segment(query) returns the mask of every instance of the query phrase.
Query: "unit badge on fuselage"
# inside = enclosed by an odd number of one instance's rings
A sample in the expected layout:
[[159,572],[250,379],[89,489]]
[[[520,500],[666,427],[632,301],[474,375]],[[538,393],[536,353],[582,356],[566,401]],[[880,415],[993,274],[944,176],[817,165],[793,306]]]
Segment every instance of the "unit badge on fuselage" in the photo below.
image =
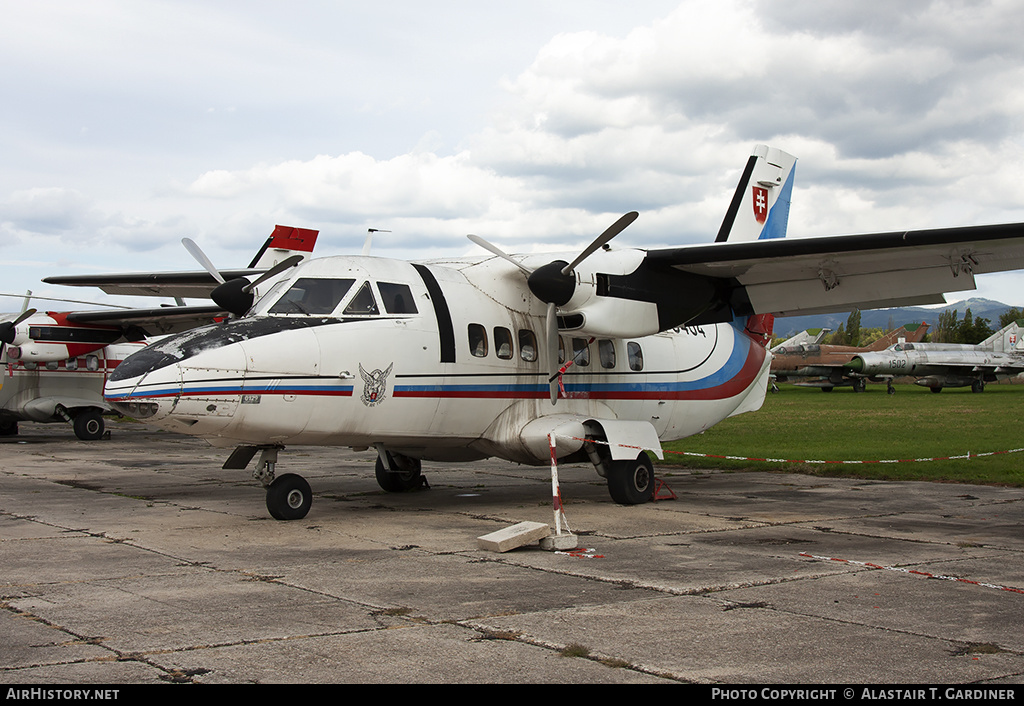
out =
[[361,399],[364,404],[370,407],[378,405],[385,399],[386,395],[387,378],[393,367],[393,363],[388,366],[386,370],[377,369],[368,373],[360,362],[359,367],[360,374],[364,382],[364,388]]

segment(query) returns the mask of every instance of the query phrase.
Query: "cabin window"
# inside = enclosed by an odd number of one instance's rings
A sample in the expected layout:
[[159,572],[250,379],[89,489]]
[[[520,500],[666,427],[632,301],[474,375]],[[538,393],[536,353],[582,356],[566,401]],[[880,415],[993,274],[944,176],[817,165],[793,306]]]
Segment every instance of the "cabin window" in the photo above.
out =
[[588,339],[578,338],[572,338],[573,354],[573,358],[574,364],[582,367],[589,366],[590,362],[590,353]]
[[630,369],[634,371],[642,371],[644,366],[642,350],[639,343],[634,342],[629,342],[627,345],[627,350],[629,365]]
[[558,363],[562,365],[565,361],[565,348],[563,338],[559,334],[558,339]]
[[514,353],[513,348],[513,340],[511,331],[503,327],[495,327],[493,331],[497,357],[506,360],[512,359]]
[[344,310],[344,315],[377,315],[379,312],[369,282],[364,282]]
[[410,287],[404,284],[400,284],[383,282],[378,282],[378,288],[385,311],[389,314],[414,314],[418,313]]
[[322,315],[331,314],[353,285],[355,279],[331,279],[299,278],[269,310],[269,314],[291,314]]
[[86,366],[87,370],[92,371],[99,371],[99,358],[95,355],[86,355]]
[[600,363],[603,368],[614,368],[616,360],[614,341],[607,339],[598,340],[598,348]]
[[488,344],[486,330],[481,324],[469,324],[468,331],[470,351],[474,357],[486,357],[488,352]]
[[524,329],[518,331],[520,354],[521,359],[528,362],[533,362],[537,360],[537,349],[535,333],[532,330]]

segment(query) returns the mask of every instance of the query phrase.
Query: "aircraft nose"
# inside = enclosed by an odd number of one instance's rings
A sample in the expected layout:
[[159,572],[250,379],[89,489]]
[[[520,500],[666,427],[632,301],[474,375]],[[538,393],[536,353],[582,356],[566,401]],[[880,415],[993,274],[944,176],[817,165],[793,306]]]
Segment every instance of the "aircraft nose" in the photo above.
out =
[[112,376],[105,384],[104,397],[113,408],[122,414],[141,421],[157,421],[169,415],[181,390],[176,364],[132,377],[116,379]]

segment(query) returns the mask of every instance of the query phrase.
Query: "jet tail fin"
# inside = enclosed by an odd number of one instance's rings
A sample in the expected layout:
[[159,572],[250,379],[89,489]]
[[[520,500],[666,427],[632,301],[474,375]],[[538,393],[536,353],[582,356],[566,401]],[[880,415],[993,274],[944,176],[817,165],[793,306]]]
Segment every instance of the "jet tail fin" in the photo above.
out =
[[989,347],[995,352],[999,352],[1010,353],[1024,350],[1024,341],[1022,341],[1022,331],[1024,331],[1024,319],[1020,319],[1012,322],[1002,329],[998,331],[978,345],[983,348]]
[[795,169],[796,158],[780,150],[763,145],[756,145],[747,163],[715,242],[738,242],[765,239],[782,238],[786,235]]
[[929,326],[925,321],[919,324],[907,324],[892,330],[876,340],[876,341],[865,348],[869,351],[880,351],[885,350],[900,342],[900,339],[908,343],[916,343],[922,341],[927,333]]
[[256,254],[248,268],[268,269],[289,257],[298,254],[307,259],[311,256],[319,231],[294,227],[276,225],[274,231]]

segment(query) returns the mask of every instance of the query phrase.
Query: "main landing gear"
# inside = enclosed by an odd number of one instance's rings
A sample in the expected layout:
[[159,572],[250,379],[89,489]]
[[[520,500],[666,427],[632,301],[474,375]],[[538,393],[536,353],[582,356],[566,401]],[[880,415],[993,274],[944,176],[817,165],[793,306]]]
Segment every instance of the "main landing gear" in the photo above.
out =
[[375,468],[375,474],[378,485],[387,492],[406,492],[429,486],[421,471],[421,460],[378,449],[378,455]]
[[615,502],[622,505],[635,505],[650,502],[655,489],[655,479],[653,465],[646,452],[642,452],[633,460],[608,461],[607,482],[610,495]]

